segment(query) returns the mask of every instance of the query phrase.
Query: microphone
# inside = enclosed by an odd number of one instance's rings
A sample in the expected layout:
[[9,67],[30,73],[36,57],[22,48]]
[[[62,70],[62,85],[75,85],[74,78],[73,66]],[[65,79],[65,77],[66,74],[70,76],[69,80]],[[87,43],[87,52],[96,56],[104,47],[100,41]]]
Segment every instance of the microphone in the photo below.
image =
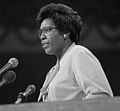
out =
[[7,71],[4,75],[1,82],[0,83],[0,87],[1,87],[5,84],[9,84],[13,82],[14,80],[15,82],[16,77],[16,73],[13,71]]
[[0,75],[7,70],[11,68],[17,67],[18,64],[18,60],[15,58],[11,58],[6,65],[1,68],[0,71]]
[[34,92],[35,92],[36,88],[35,85],[29,85],[25,91],[26,92],[20,92],[18,96],[18,98],[15,103],[17,104],[22,102],[25,101],[25,100],[27,97],[28,96]]

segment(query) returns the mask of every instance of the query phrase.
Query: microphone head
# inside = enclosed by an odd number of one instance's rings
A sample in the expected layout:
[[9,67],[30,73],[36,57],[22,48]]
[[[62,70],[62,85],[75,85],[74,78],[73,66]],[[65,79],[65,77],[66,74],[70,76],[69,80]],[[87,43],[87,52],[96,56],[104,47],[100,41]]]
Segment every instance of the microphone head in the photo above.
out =
[[26,96],[26,97],[34,92],[35,92],[36,88],[35,85],[29,85],[23,95]]
[[4,75],[2,79],[6,81],[6,84],[9,84],[15,81],[16,77],[16,73],[13,71],[7,71]]
[[12,58],[7,62],[13,65],[11,66],[13,67],[17,67],[18,63],[18,62],[17,58]]

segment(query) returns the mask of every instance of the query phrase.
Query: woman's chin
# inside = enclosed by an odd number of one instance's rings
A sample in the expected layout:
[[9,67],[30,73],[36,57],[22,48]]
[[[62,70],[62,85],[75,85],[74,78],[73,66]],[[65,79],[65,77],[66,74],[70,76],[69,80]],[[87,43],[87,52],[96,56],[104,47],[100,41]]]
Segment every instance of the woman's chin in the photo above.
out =
[[46,54],[51,55],[55,55],[54,52],[48,49],[46,49],[45,52]]

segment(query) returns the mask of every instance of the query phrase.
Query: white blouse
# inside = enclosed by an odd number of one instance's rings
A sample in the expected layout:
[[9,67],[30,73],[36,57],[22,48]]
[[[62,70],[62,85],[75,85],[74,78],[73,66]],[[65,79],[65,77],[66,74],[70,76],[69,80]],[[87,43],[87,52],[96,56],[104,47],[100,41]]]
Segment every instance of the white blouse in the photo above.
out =
[[[68,49],[63,56],[60,61],[60,69],[52,80],[47,88],[47,96],[45,100],[43,101],[59,101],[63,100],[80,99],[84,99],[100,97],[107,94],[108,95],[112,97],[113,97],[113,93],[110,86],[105,74],[102,68],[100,63],[96,57],[86,48],[80,45],[76,45],[74,42]],[[53,70],[53,68],[49,71]],[[39,96],[39,98],[38,101],[40,98]]]

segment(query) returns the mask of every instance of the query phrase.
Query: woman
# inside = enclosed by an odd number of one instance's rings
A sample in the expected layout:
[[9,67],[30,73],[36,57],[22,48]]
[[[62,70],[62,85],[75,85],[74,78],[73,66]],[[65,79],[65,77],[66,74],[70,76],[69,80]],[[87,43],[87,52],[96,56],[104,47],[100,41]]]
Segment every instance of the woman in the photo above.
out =
[[92,53],[90,53],[92,52],[83,46],[77,44],[80,40],[81,25],[82,25],[81,19],[77,12],[75,11],[70,7],[63,4],[59,4],[51,3],[41,8],[39,14],[38,12],[37,21],[39,28],[38,32],[41,42],[42,46],[47,54],[51,55],[55,55],[57,59],[56,65],[53,67],[51,69],[48,73],[45,81],[42,88],[41,87],[40,94],[38,100],[39,102],[42,96],[43,100],[44,101],[60,101],[76,99],[86,99],[93,98],[109,96],[107,97],[113,97],[113,94],[111,88],[104,72],[99,61]]

